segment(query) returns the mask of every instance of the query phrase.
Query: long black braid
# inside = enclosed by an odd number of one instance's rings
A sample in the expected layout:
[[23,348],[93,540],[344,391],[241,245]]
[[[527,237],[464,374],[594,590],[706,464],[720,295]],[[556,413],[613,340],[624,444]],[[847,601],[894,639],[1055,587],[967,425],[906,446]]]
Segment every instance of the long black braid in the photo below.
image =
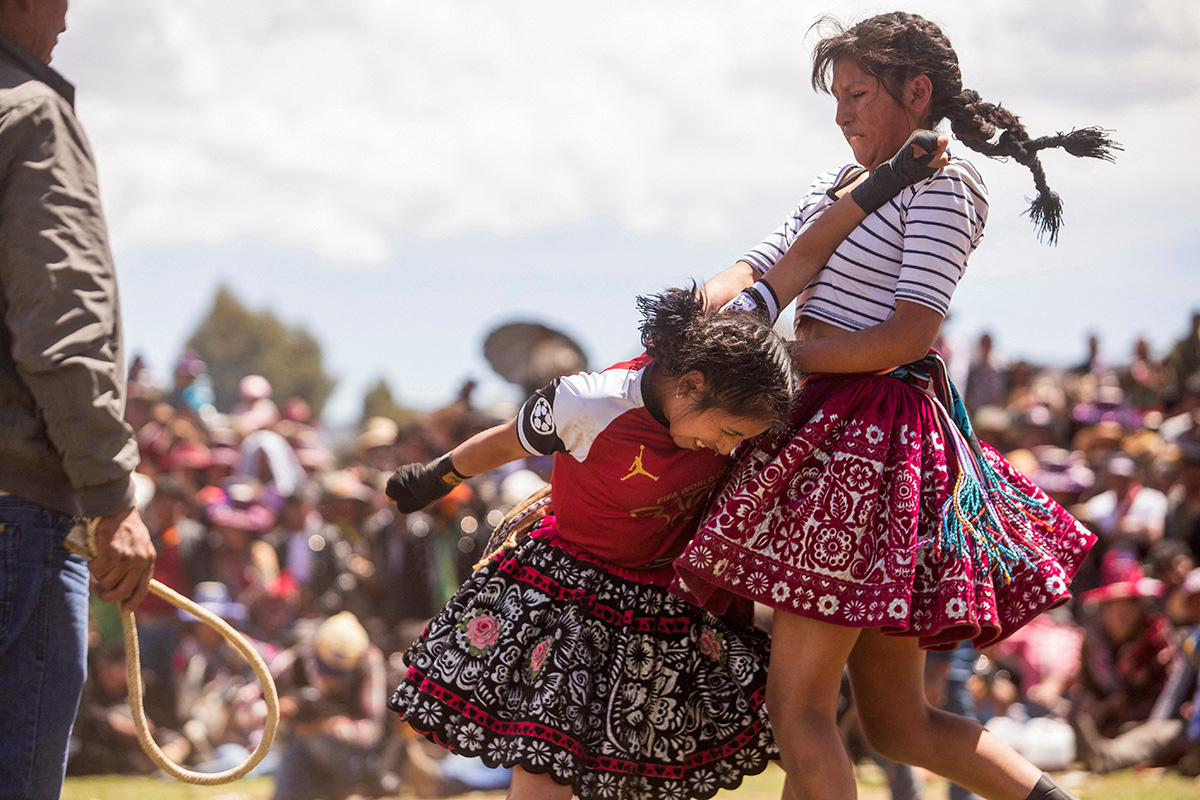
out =
[[829,16],[819,19],[812,27],[831,32],[815,45],[811,83],[815,89],[828,93],[833,64],[838,59],[848,59],[879,80],[894,97],[894,86],[921,73],[929,78],[933,86],[928,127],[934,127],[943,119],[950,119],[952,133],[968,147],[995,159],[1011,158],[1031,170],[1038,193],[1027,210],[1040,235],[1054,245],[1062,224],[1062,199],[1049,187],[1038,153],[1045,148],[1061,148],[1073,156],[1095,158],[1111,162],[1123,147],[1108,136],[1108,131],[1094,126],[1032,139],[1017,116],[1001,106],[984,101],[975,90],[963,89],[958,57],[946,36],[936,24],[914,14],[894,12],[873,17],[848,28]]

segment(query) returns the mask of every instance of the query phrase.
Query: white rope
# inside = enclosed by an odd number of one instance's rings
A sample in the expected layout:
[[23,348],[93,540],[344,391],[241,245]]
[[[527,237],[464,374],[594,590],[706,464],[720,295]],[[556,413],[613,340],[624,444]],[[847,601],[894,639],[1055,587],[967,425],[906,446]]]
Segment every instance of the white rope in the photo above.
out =
[[[152,578],[149,583],[149,591],[171,604],[192,614],[219,633],[242,654],[252,668],[262,688],[267,714],[263,734],[256,748],[240,766],[213,774],[189,770],[171,761],[158,746],[150,732],[144,709],[139,646],[134,612],[120,612],[126,651],[126,666],[129,688],[129,702],[139,743],[151,760],[168,775],[181,781],[199,785],[216,785],[230,782],[244,776],[262,761],[272,745],[279,720],[279,706],[277,688],[264,660],[239,632],[214,613]],[[98,518],[81,522],[73,527],[64,544],[71,551],[90,561],[95,557],[95,534]]]
[[256,650],[230,625],[211,612],[156,580],[151,579],[149,586],[150,592],[177,607],[187,611],[218,632],[231,644],[239,650],[253,669],[262,687],[267,709],[265,728],[257,747],[241,765],[221,772],[203,773],[183,768],[169,759],[152,738],[144,711],[139,649],[134,612],[122,612],[121,617],[125,640],[130,707],[139,742],[146,753],[157,766],[170,776],[184,782],[201,785],[223,784],[243,777],[262,761],[269,750],[274,739],[279,719],[279,709],[277,689],[265,663]]

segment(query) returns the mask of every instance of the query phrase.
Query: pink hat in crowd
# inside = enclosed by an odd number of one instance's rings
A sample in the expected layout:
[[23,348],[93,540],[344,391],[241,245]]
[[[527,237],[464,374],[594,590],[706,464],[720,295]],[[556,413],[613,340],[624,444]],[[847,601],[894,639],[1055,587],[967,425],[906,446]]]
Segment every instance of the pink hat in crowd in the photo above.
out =
[[1106,553],[1101,565],[1101,585],[1097,588],[1083,593],[1082,600],[1087,605],[1128,598],[1157,598],[1163,594],[1164,586],[1161,581],[1145,576],[1142,568],[1135,555],[1127,551],[1116,550]]
[[181,440],[173,444],[167,454],[166,460],[170,468],[180,467],[190,469],[205,469],[211,465],[212,461],[210,449],[203,444]]
[[275,522],[275,515],[262,501],[261,487],[249,481],[235,480],[225,484],[222,498],[215,498],[205,509],[209,518],[214,524],[255,533],[262,533],[271,529]]

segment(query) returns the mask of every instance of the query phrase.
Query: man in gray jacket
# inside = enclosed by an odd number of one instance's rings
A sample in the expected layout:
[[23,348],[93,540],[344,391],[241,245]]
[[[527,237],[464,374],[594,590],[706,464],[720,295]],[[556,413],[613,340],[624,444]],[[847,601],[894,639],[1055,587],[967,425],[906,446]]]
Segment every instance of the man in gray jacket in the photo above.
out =
[[61,791],[69,736],[85,675],[88,607],[88,565],[62,548],[65,534],[79,517],[97,520],[91,575],[98,596],[131,611],[145,597],[156,551],[135,506],[132,474],[139,458],[133,432],[123,420],[125,396],[124,354],[114,273],[90,147],[73,111],[73,87],[48,65],[59,34],[65,30],[66,0],[0,0],[0,579],[0,798],[57,798]]

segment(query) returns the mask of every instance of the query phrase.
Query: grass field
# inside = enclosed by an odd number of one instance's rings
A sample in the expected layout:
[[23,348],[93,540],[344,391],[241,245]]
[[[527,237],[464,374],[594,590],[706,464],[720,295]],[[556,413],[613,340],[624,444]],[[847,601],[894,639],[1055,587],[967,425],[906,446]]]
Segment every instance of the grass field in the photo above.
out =
[[[105,776],[67,779],[61,800],[271,800],[273,778],[244,779],[224,786],[202,787],[151,777]],[[1200,783],[1171,772],[1149,771],[1140,772],[1125,771],[1101,777],[1083,773],[1071,773],[1059,776],[1059,780],[1078,795],[1081,800],[1197,800],[1200,796]],[[737,790],[718,793],[715,800],[777,800],[782,783],[782,772],[773,766],[763,774],[749,778]],[[890,800],[880,775],[864,768],[859,779],[859,800]],[[945,782],[934,780],[926,784],[922,800],[944,800],[946,793]],[[504,793],[477,793],[463,796],[479,800],[502,800]],[[398,799],[409,800],[417,796],[410,792],[401,792]]]

